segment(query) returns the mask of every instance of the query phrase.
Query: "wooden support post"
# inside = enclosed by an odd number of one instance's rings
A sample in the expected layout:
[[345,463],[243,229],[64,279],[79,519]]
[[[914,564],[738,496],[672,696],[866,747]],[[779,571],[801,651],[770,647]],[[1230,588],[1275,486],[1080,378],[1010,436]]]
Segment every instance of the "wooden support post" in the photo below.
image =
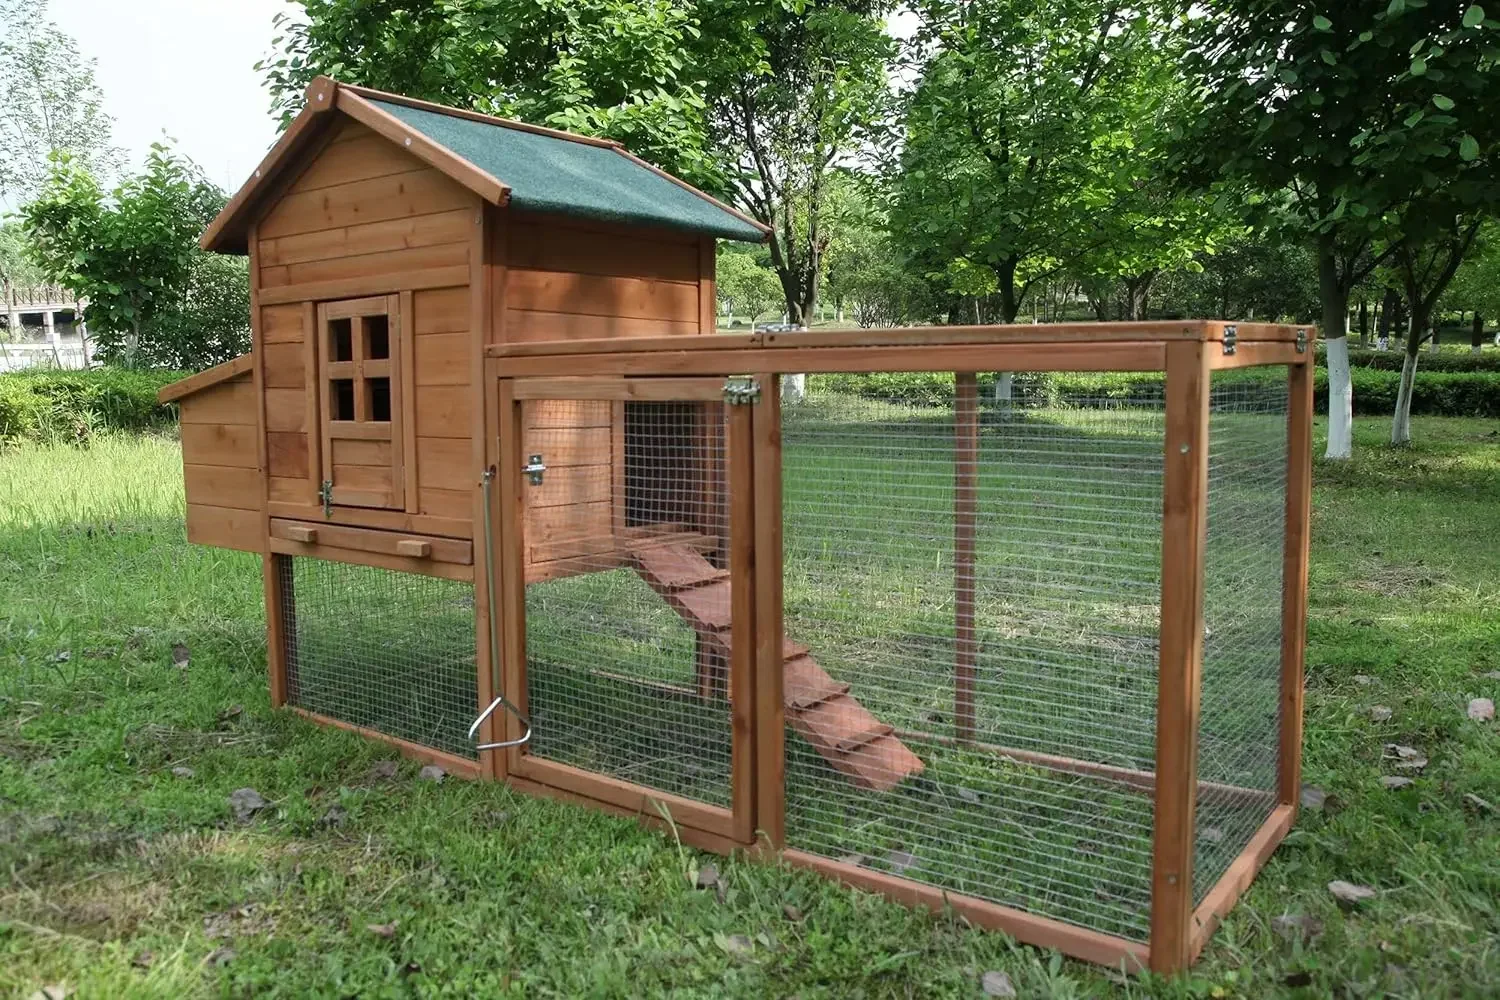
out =
[[[500,378],[496,392],[498,436],[498,462],[495,494],[497,507],[496,551],[502,692],[523,712],[527,712],[524,560],[525,546],[522,484],[523,446],[522,408],[514,399],[514,382]],[[496,778],[506,779],[515,772],[526,747],[514,747],[494,753]],[[510,712],[504,712],[504,724],[496,735],[508,739],[519,739],[523,732],[520,722]]]
[[784,654],[782,588],[783,534],[782,513],[782,440],[780,392],[777,375],[764,374],[757,376],[761,391],[759,402],[753,408],[753,468],[755,611],[756,824],[759,832],[773,850],[785,846],[785,707],[783,697]]
[[1283,585],[1280,732],[1278,780],[1279,801],[1296,808],[1300,800],[1303,702],[1311,500],[1313,381],[1312,364],[1306,362],[1289,366],[1289,389],[1285,544],[1283,566]]
[[1191,959],[1197,752],[1203,630],[1203,582],[1208,474],[1210,354],[1218,345],[1198,343],[1167,344],[1161,599],[1156,744],[1156,776],[1149,956],[1152,971],[1170,973],[1185,968]]
[[[726,451],[728,494],[728,565],[731,583],[731,630],[728,648],[717,650],[721,670],[726,672],[732,731],[731,782],[731,807],[734,815],[733,838],[748,845],[755,842],[756,771],[755,746],[755,711],[757,640],[755,605],[755,526],[753,489],[754,475],[754,409],[750,406],[727,406]],[[722,685],[726,679],[721,673],[717,681]]]
[[265,596],[267,635],[267,658],[270,699],[273,707],[283,707],[288,701],[288,679],[287,660],[288,638],[295,640],[295,602],[291,590],[281,585],[281,571],[284,564],[289,564],[290,557],[267,552],[263,556],[263,577]]
[[975,697],[977,650],[975,626],[975,553],[978,485],[977,480],[979,440],[977,375],[972,372],[958,372],[955,377],[954,482],[954,586],[955,600],[954,683],[954,731],[958,740],[969,741],[976,737],[976,716]]

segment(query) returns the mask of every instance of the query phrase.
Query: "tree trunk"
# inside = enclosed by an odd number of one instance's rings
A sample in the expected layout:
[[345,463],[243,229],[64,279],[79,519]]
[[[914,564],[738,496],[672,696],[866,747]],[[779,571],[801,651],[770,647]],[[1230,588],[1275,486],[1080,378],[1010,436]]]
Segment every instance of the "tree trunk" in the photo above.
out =
[[1480,354],[1482,350],[1483,340],[1483,329],[1484,323],[1483,318],[1479,311],[1475,310],[1472,323],[1471,332],[1471,352],[1474,354]]
[[1419,301],[1412,301],[1411,314],[1401,378],[1392,426],[1391,441],[1393,445],[1409,445],[1411,440],[1410,415],[1414,383],[1423,335],[1429,323],[1428,312]]
[[1348,312],[1348,290],[1340,280],[1338,264],[1331,241],[1326,241],[1318,247],[1319,288],[1328,371],[1328,441],[1325,457],[1334,460],[1348,460],[1352,454],[1352,385],[1349,368],[1347,334]]
[[1430,352],[1435,354],[1439,352],[1439,330],[1434,326],[1431,333],[1431,337],[1429,345]]
[[134,369],[140,338],[140,332],[139,321],[133,321],[131,332],[127,335],[125,348],[124,367]]
[[1392,320],[1397,307],[1398,297],[1396,291],[1388,287],[1384,292],[1377,322],[1377,340],[1381,350],[1385,350],[1389,345],[1389,339],[1392,327]]
[[[1002,316],[1002,323],[1006,325],[1013,324],[1020,308],[1020,298],[1016,295],[1015,277],[1018,261],[1012,259],[1005,262],[1000,269],[999,278],[1000,301]],[[994,392],[994,401],[1003,408],[1008,408],[1012,398],[1013,372],[998,372]]]
[[1369,315],[1368,300],[1362,297],[1360,300],[1358,313],[1359,343],[1361,348],[1369,348]]

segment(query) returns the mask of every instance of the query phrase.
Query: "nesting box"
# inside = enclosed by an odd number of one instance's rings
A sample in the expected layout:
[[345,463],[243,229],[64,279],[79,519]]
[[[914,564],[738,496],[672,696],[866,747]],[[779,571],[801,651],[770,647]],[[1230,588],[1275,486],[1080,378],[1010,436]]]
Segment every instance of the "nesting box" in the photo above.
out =
[[[318,79],[304,111],[202,239],[207,249],[251,255],[253,352],[162,390],[181,407],[189,539],[263,554],[272,702],[466,774],[644,819],[706,849],[757,851],[1097,962],[1170,971],[1188,964],[1290,826],[1297,807],[1308,520],[1313,330],[1289,326],[1198,321],[714,335],[714,241],[764,239],[765,227],[603,142]],[[806,392],[783,404],[780,378],[808,374]]]

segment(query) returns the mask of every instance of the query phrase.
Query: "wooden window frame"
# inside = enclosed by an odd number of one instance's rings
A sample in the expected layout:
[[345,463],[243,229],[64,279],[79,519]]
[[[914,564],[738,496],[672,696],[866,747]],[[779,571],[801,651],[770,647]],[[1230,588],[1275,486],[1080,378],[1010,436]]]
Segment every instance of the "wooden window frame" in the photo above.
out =
[[[318,381],[316,393],[321,455],[321,479],[331,485],[331,506],[400,510],[406,509],[404,434],[406,423],[411,418],[403,390],[403,364],[406,333],[399,294],[318,303],[315,328]],[[339,485],[336,479],[333,444],[337,440],[363,440],[389,443],[391,457],[389,469],[390,487],[388,491]],[[379,378],[388,380],[389,420],[377,421],[368,417],[367,381]],[[353,420],[334,419],[330,381],[348,378],[353,382]],[[387,320],[387,350],[384,358],[366,358],[366,319],[379,316]],[[350,320],[350,360],[332,360],[331,323],[340,320]]]

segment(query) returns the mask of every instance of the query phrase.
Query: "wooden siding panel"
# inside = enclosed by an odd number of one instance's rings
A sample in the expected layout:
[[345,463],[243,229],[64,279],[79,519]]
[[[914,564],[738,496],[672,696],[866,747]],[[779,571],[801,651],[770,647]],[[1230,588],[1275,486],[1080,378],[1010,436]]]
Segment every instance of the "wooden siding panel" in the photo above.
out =
[[612,428],[607,425],[575,429],[573,433],[561,434],[551,429],[525,431],[523,447],[527,454],[542,453],[549,468],[562,468],[574,466],[602,466],[610,464]]
[[269,388],[286,388],[304,390],[306,382],[305,359],[305,348],[300,342],[267,344],[262,347],[264,357],[263,378],[265,386]]
[[268,239],[360,224],[423,215],[469,207],[474,199],[471,193],[435,169],[425,168],[291,195],[282,199],[260,223],[258,236]]
[[261,307],[261,339],[264,344],[293,343],[301,343],[304,337],[302,307],[296,303]]
[[258,456],[255,425],[251,424],[184,424],[180,428],[184,464],[231,466],[252,469],[257,468]]
[[425,164],[398,145],[367,129],[366,134],[350,136],[347,140],[324,150],[306,168],[287,192],[293,194],[419,169]]
[[185,495],[187,503],[245,510],[262,510],[262,486],[258,469],[221,466],[205,466],[184,464]]
[[262,551],[263,518],[258,511],[253,511],[189,503],[186,512],[186,532],[188,541],[193,543],[252,552]]
[[419,386],[416,390],[416,404],[415,409],[416,429],[418,437],[437,437],[470,439],[472,434],[470,388],[466,386]]
[[418,477],[421,487],[448,490],[470,490],[476,485],[471,469],[472,462],[471,443],[468,439],[457,438],[418,437],[416,446],[418,457]]
[[528,401],[523,404],[523,427],[531,429],[597,427],[610,425],[612,412],[611,402],[606,400],[549,399]]
[[696,325],[698,320],[698,286],[696,282],[676,282],[624,277],[610,277],[564,272],[541,271],[512,268],[507,271],[506,293],[508,309],[684,321]]
[[336,439],[332,443],[332,459],[335,466],[370,466],[389,467],[392,462],[392,445],[390,441],[372,440]]
[[468,245],[463,243],[449,243],[416,248],[350,255],[262,269],[262,282],[265,287],[277,287],[315,282],[340,280],[370,275],[385,275],[443,267],[466,266],[468,262]]
[[416,291],[413,296],[413,304],[416,315],[414,320],[413,329],[418,336],[430,334],[468,331],[470,321],[470,301],[469,290],[467,285],[441,289],[427,289]]
[[611,526],[612,505],[607,502],[562,506],[530,508],[525,513],[525,533],[528,562],[536,563],[597,553],[614,548]]
[[610,500],[613,477],[613,466],[609,463],[563,467],[554,466],[543,456],[549,467],[543,478],[543,483],[538,486],[527,485],[525,489],[526,504],[532,509],[606,502]]
[[525,342],[695,335],[699,333],[699,321],[648,319],[619,316],[606,316],[516,309],[508,312],[505,333],[507,342]]
[[471,349],[470,336],[467,332],[437,333],[421,335],[414,338],[415,358],[415,386],[454,385],[469,385],[472,378],[470,353]]
[[267,454],[268,476],[307,480],[309,467],[309,435],[305,433],[272,431],[267,433]]
[[466,241],[475,224],[473,208],[462,208],[442,212],[320,231],[259,241],[259,263],[264,267],[295,264],[361,254],[368,254]]
[[662,241],[626,234],[537,220],[510,223],[506,255],[501,257],[509,267],[540,271],[569,272],[606,276],[652,278],[671,281],[696,282],[699,277],[699,258],[695,244]]
[[290,478],[273,476],[268,479],[268,500],[274,503],[308,504],[316,501],[316,484],[306,477]]
[[283,389],[269,388],[265,390],[266,404],[266,431],[307,432],[308,409],[305,389]]
[[420,488],[419,493],[420,513],[424,515],[472,521],[474,504],[472,491],[459,491],[428,488]]
[[182,399],[180,405],[180,418],[182,423],[223,424],[249,424],[254,426],[257,422],[258,402],[249,372],[234,379]]

